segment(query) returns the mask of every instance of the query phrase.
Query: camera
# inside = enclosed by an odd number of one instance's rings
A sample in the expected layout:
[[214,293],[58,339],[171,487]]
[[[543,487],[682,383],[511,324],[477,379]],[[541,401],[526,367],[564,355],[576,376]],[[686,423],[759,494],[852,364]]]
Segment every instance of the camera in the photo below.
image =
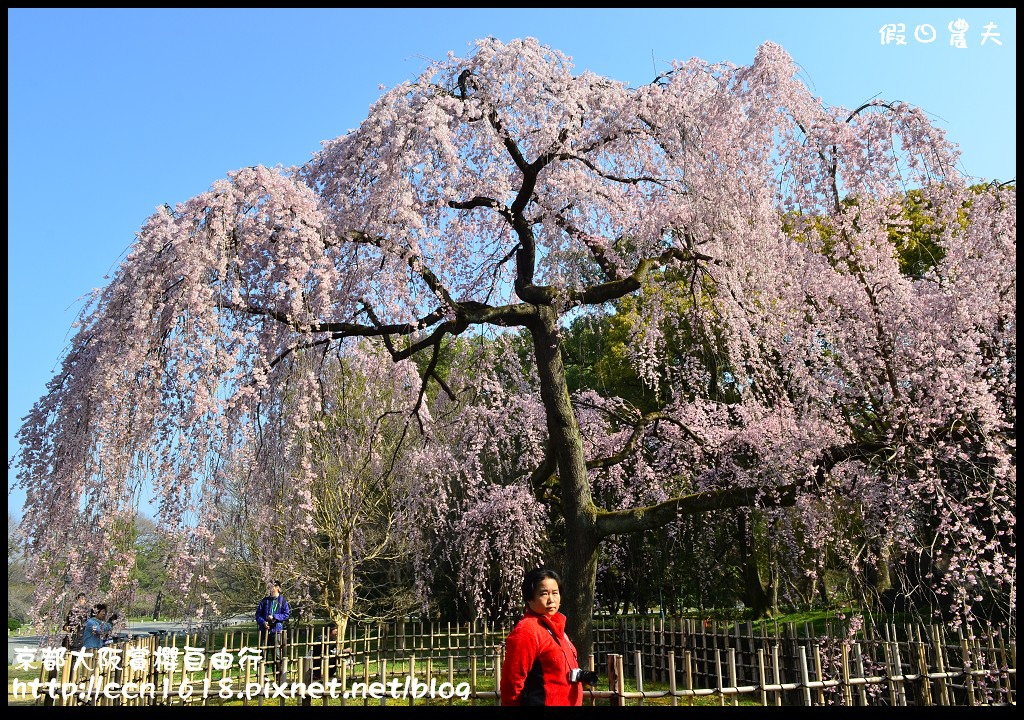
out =
[[573,668],[569,674],[569,682],[573,683],[580,682],[589,685],[595,685],[598,683],[599,677],[595,671],[587,670],[580,668]]

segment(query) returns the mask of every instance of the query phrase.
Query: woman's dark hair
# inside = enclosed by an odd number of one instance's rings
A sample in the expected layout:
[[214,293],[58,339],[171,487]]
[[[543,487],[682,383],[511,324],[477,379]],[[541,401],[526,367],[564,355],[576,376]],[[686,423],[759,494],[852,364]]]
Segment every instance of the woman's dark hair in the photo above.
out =
[[538,585],[545,579],[554,579],[561,589],[561,579],[557,572],[548,568],[541,567],[532,569],[526,573],[522,585],[522,593],[524,602],[529,602],[533,597]]

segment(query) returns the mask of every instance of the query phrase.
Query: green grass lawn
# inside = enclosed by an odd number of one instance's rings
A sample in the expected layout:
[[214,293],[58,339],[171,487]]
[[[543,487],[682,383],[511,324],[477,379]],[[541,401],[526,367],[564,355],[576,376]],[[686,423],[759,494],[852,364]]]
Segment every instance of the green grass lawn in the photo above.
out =
[[[17,669],[12,665],[8,665],[8,705],[30,705],[35,703],[30,699],[18,700],[14,698],[13,691],[13,681],[16,679],[24,682],[28,682],[38,678],[40,673],[39,669],[29,670]],[[36,664],[37,669],[39,664]]]

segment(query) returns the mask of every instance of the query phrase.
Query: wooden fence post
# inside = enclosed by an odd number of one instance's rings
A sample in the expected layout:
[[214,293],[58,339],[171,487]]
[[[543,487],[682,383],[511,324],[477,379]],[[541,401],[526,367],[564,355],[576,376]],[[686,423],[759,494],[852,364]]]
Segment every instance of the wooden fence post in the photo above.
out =
[[[865,678],[865,671],[863,661],[863,655],[860,643],[854,643],[854,654],[855,652],[854,662],[858,678]],[[858,684],[858,695],[860,703],[863,707],[868,705],[867,691],[864,684]]]
[[897,693],[900,706],[907,706],[905,683],[906,677],[903,671],[902,661],[899,650],[899,644],[894,632],[893,652],[894,662],[894,669],[898,678],[897,687]]
[[961,639],[962,653],[962,663],[965,680],[964,682],[969,706],[976,706],[976,700],[974,690],[974,681],[973,672],[974,664],[972,660],[968,641],[965,637]]
[[[408,673],[410,678],[414,679],[416,678],[415,659],[415,655],[411,655],[409,659],[409,671]],[[408,698],[408,703],[410,706],[414,705],[414,698],[411,692]],[[412,682],[409,684],[413,684]]]
[[[685,675],[686,689],[690,690],[694,690],[693,679],[693,653],[689,650],[684,651],[685,671]],[[693,695],[689,695],[688,705],[694,705]]]
[[[592,652],[588,657],[587,666],[589,670],[594,671],[596,670],[595,660],[595,656]],[[591,692],[584,704],[591,706],[596,706],[596,700]],[[592,689],[597,689],[596,684]]]
[[798,646],[799,665],[800,679],[803,692],[804,705],[811,706],[812,702],[809,684],[810,680],[808,670],[806,654],[806,647],[802,645]]
[[715,646],[714,653],[714,658],[717,682],[716,687],[719,697],[720,705],[725,706],[725,696],[723,692],[724,684],[721,662],[721,652],[719,648]]
[[[57,678],[58,672],[56,664],[51,670],[47,671],[43,670],[40,678],[45,682],[48,682]],[[48,692],[44,692],[42,706],[51,706],[55,705],[55,698]],[[69,665],[70,661],[66,659],[65,664]],[[45,673],[45,678],[42,677]]]
[[767,693],[765,689],[766,681],[766,674],[764,664],[764,648],[757,648],[757,656],[758,684],[760,689],[761,705],[763,706],[767,706]]
[[669,688],[671,699],[671,706],[678,706],[678,698],[676,694],[676,677],[675,652],[670,650],[668,654],[668,674]]
[[620,677],[621,659],[620,655],[613,653],[609,653],[607,660],[609,684],[609,689],[616,694],[609,698],[609,706],[623,706],[623,700],[621,696],[622,691],[622,678]]
[[[781,685],[780,652],[780,646],[778,634],[776,636],[776,643],[772,646],[773,670],[773,681],[775,685]],[[782,706],[783,692],[781,688],[775,691],[775,706]]]
[[843,642],[841,649],[841,679],[843,690],[843,697],[847,706],[853,706],[852,692],[850,684],[849,665],[849,646]]
[[[1015,657],[1011,666],[1010,653],[1007,651],[1003,636],[1000,632],[998,639],[999,651],[998,656],[1000,669],[1007,669],[1011,667],[1015,668]],[[1016,705],[1016,700],[1014,696],[1015,690],[1015,682],[1011,682],[1004,674],[1004,670],[1000,670],[1000,675],[1006,681],[1003,687],[1004,702],[1008,705]]]
[[642,695],[637,701],[637,705],[641,707],[644,703],[643,692],[642,650],[637,650],[635,653],[635,661],[636,665],[635,669],[636,687],[636,691]]
[[[816,681],[820,682],[824,681],[821,658],[821,653],[819,644],[815,641],[812,645],[812,649],[814,654],[815,676]],[[824,686],[820,686],[817,691],[818,701],[819,705],[825,705],[825,699]]]
[[313,666],[314,664],[312,655],[307,655],[298,658],[298,673],[302,680],[304,688],[299,705],[304,707],[308,707],[312,705],[312,697],[307,690],[313,681]]
[[496,696],[495,705],[501,706],[501,691],[500,687],[501,669],[503,662],[503,653],[499,645],[499,648],[495,654],[494,663],[495,688],[497,692]]
[[[266,677],[266,666],[267,662],[265,656],[259,663],[257,674],[257,681],[261,688],[265,687]],[[260,691],[257,695],[257,706],[262,706],[264,702],[264,693]]]
[[347,682],[348,670],[348,666],[344,656],[340,654],[339,659],[340,683],[340,706],[347,706],[347,700],[345,694]]
[[[289,659],[284,651],[281,652],[280,664],[277,681],[280,684],[287,684],[287,679],[288,665]],[[283,708],[286,703],[286,699],[283,693],[279,705]]]
[[476,705],[477,677],[477,659],[475,655],[470,658],[471,697],[470,702],[471,707]]
[[740,684],[738,680],[736,659],[737,659],[737,648],[729,648],[727,658],[728,656],[730,683],[730,687],[735,691],[732,694],[732,703],[734,706],[738,706],[738,694],[735,690]]
[[949,705],[948,680],[945,676],[946,672],[946,668],[944,647],[938,626],[930,626],[932,638],[933,650],[935,658],[937,671],[939,675],[938,682],[938,701],[940,705]]
[[918,656],[918,672],[920,676],[921,697],[920,704],[927,706],[933,705],[930,683],[928,663],[924,644],[918,642],[917,646]]
[[896,674],[893,669],[893,664],[891,655],[890,644],[888,641],[883,641],[882,646],[884,651],[886,672],[888,679],[890,702],[892,706],[897,706],[898,704],[894,678]]

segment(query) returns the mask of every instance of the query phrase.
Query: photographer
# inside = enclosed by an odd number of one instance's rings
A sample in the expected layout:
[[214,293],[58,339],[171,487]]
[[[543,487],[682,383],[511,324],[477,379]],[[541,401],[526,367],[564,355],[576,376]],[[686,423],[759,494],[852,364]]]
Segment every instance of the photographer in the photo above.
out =
[[116,612],[107,621],[107,604],[99,603],[94,606],[93,614],[86,623],[84,629],[83,647],[87,649],[99,649],[105,646],[107,640],[112,630],[112,623],[118,619]]
[[91,609],[87,603],[86,594],[79,592],[76,597],[75,603],[67,614],[63,629],[65,633],[62,640],[62,645],[66,650],[79,649],[83,646],[83,636],[85,624],[91,615]]
[[506,653],[501,672],[500,685],[501,705],[506,706],[582,706],[583,684],[593,685],[597,682],[596,672],[580,669],[576,649],[564,631],[566,617],[558,612],[560,605],[560,577],[554,571],[544,568],[537,568],[527,572],[522,585],[523,597],[527,607],[524,617],[518,622],[506,639]]

